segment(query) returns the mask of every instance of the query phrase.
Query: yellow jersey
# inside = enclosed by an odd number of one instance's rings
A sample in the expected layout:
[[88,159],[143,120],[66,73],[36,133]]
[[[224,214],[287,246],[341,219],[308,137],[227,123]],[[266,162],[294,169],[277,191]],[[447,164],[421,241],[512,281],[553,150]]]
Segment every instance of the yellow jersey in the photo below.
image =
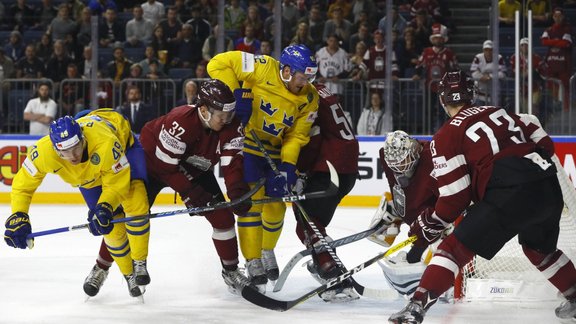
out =
[[319,96],[314,86],[309,83],[302,89],[300,94],[293,94],[288,90],[280,76],[280,65],[278,61],[270,56],[253,54],[239,51],[231,51],[216,55],[210,61],[207,67],[208,72],[211,77],[223,81],[233,90],[240,88],[239,81],[243,82],[242,87],[251,89],[254,96],[251,118],[245,128],[246,136],[243,150],[254,155],[262,156],[250,133],[253,129],[264,144],[271,157],[295,165],[301,148],[309,142],[309,131],[317,115]]
[[73,165],[60,157],[54,148],[49,136],[44,136],[33,146],[19,171],[14,178],[11,193],[11,202],[12,212],[28,212],[33,194],[42,182],[47,173],[57,174],[63,181],[75,187],[90,188],[102,186],[102,193],[97,203],[108,202],[115,210],[129,193],[130,183],[130,166],[125,155],[126,145],[131,145],[134,141],[129,122],[120,114],[108,109],[101,109],[93,112],[77,120],[81,128],[86,145],[81,162],[77,165]]

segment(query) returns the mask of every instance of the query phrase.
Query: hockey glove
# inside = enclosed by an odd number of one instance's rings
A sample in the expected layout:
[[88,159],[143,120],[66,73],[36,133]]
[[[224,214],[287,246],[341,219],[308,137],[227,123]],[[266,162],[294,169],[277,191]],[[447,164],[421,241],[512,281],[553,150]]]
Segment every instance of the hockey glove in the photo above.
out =
[[265,189],[265,194],[270,197],[282,197],[288,194],[294,185],[297,177],[296,173],[296,169],[295,165],[288,163],[283,162],[279,168],[280,174],[274,175],[268,178],[266,182]]
[[34,239],[26,239],[27,235],[31,233],[31,226],[28,214],[21,212],[16,212],[9,217],[6,221],[5,225],[6,229],[4,236],[5,241],[9,246],[22,249],[29,248],[33,248],[34,244]]
[[434,212],[430,208],[426,208],[418,217],[412,224],[410,228],[409,236],[415,235],[419,238],[414,244],[420,246],[433,243],[440,239],[444,231],[450,223],[443,220]]
[[[230,200],[235,200],[239,198],[250,190],[250,188],[244,181],[238,181],[236,187],[229,189],[227,193]],[[246,216],[246,215],[252,206],[251,199],[247,199],[232,208],[235,215],[242,216]]]
[[299,173],[299,174],[296,181],[294,187],[293,185],[292,191],[296,194],[301,194],[303,193],[306,186],[306,182],[308,178],[306,173]]
[[[215,204],[216,203],[224,200],[221,194],[214,195],[206,190],[206,189],[199,184],[195,184],[192,188],[180,194],[182,200],[187,208],[202,207]],[[190,213],[189,216],[197,216],[197,214]]]
[[293,164],[285,162],[284,162],[279,166],[279,170],[282,175],[286,178],[287,188],[287,193],[288,193],[292,192],[296,182],[298,176],[296,172],[296,166]]
[[251,116],[252,110],[252,104],[254,96],[251,89],[246,89],[240,88],[235,90],[234,91],[234,95],[236,103],[236,114],[241,121],[243,125],[247,125],[248,122]]
[[96,206],[93,210],[89,211],[88,219],[89,225],[89,230],[94,236],[105,235],[109,234],[112,231],[114,224],[110,222],[113,220],[113,209],[111,205],[105,202],[104,202],[96,205]]
[[370,228],[374,227],[383,220],[383,225],[373,234],[368,237],[369,240],[385,247],[389,247],[394,241],[399,232],[400,225],[402,221],[402,218],[395,215],[395,212],[389,202],[392,198],[390,193],[386,192],[382,197],[379,206],[374,215],[370,225]]

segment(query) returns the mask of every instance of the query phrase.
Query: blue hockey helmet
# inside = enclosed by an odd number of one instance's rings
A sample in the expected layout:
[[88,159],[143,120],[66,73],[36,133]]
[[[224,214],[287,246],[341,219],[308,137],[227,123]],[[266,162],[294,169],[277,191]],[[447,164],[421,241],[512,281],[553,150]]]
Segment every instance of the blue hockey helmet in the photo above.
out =
[[[280,67],[281,73],[285,66],[289,66],[291,70],[290,74],[293,76],[295,72],[301,72],[307,77],[310,82],[314,82],[318,68],[315,56],[307,46],[300,44],[287,46],[282,52],[280,58]],[[288,79],[283,81],[289,81]]]
[[50,134],[49,132],[50,139],[53,145],[57,151],[67,150],[71,148],[80,143],[83,137],[82,131],[80,125],[70,116],[64,116],[52,122],[50,126]]

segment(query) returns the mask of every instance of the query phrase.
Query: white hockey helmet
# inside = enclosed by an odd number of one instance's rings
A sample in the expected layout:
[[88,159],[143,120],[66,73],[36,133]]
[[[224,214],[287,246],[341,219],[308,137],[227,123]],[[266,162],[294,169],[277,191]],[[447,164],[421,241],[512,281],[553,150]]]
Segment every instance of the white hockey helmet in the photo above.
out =
[[413,174],[415,168],[420,157],[420,153],[422,148],[421,144],[415,139],[409,136],[406,132],[399,130],[388,133],[383,146],[384,154],[384,158],[388,166],[396,173],[405,175],[409,177]]

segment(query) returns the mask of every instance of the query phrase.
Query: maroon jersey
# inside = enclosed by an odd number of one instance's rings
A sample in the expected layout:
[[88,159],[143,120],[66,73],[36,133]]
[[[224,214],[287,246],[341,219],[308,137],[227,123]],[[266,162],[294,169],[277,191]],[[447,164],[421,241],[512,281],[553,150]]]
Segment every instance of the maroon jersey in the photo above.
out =
[[326,160],[332,163],[339,174],[354,174],[358,172],[359,147],[358,142],[340,104],[337,96],[333,94],[323,85],[316,85],[320,97],[319,104],[318,115],[311,129],[311,136],[310,141],[301,151],[298,162],[298,169],[305,172],[314,171],[328,172]]
[[487,106],[462,108],[457,114],[444,124],[434,136],[430,146],[434,169],[432,174],[437,180],[440,195],[436,204],[435,210],[437,215],[446,221],[453,221],[472,201],[476,202],[482,199],[488,182],[491,176],[494,162],[502,158],[511,156],[522,157],[534,152],[537,145],[552,155],[554,150],[552,141],[545,131],[539,126],[529,122],[527,117],[508,113],[502,108]]
[[146,154],[147,169],[150,175],[162,181],[179,193],[187,192],[192,186],[191,180],[204,172],[213,172],[213,167],[220,161],[224,176],[225,182],[228,189],[235,183],[242,181],[243,175],[243,161],[241,153],[243,140],[243,129],[238,118],[234,118],[230,124],[226,125],[218,132],[205,128],[200,118],[198,107],[185,105],[175,108],[165,115],[146,123],[141,132],[140,140]]
[[433,92],[437,92],[438,82],[431,82],[435,80],[439,81],[446,72],[455,71],[459,70],[458,62],[454,53],[451,49],[445,47],[441,48],[433,47],[428,47],[423,50],[422,55],[418,58],[418,63],[416,68],[417,74],[421,75],[423,69],[426,74],[426,84]]
[[384,156],[384,149],[380,148],[380,160],[392,193],[393,199],[393,206],[398,216],[402,217],[404,223],[411,224],[427,208],[434,208],[437,198],[439,195],[435,179],[431,175],[433,168],[429,142],[420,142],[423,146],[419,161],[415,171],[411,178],[402,177],[392,171],[385,161]]
[[[386,48],[376,48],[376,46],[372,46],[365,54],[363,58],[363,62],[364,66],[368,71],[368,80],[379,79],[386,79]],[[392,54],[392,76],[398,76],[399,71],[397,63],[397,59],[394,51]]]
[[548,51],[545,58],[550,70],[555,71],[566,70],[571,71],[572,45],[572,31],[570,25],[566,23],[554,24],[550,27],[546,29],[541,37],[542,44],[549,47]]

